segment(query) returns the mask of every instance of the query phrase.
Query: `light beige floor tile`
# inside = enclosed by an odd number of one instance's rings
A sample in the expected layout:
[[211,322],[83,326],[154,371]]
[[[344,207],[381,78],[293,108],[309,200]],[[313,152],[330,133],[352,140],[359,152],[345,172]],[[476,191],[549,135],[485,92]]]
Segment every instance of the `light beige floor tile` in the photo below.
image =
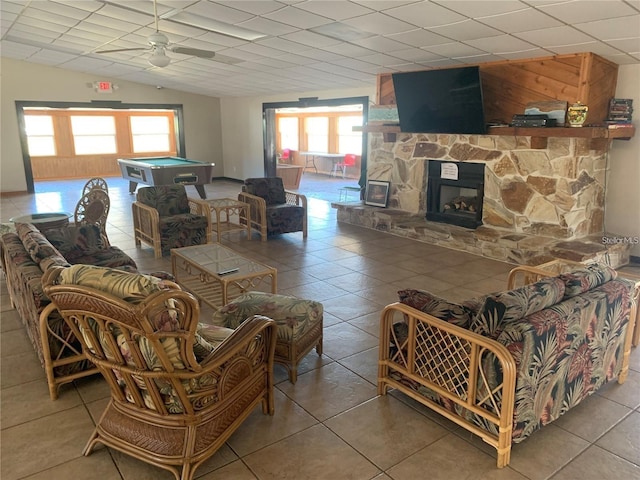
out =
[[121,480],[122,478],[107,449],[103,449],[93,453],[87,457],[83,456],[27,477],[23,480],[55,480],[59,479],[80,480],[95,480],[99,477],[100,480]]
[[260,480],[280,480],[284,479],[307,480],[332,480],[348,478],[352,480],[368,480],[374,477],[379,471],[375,466],[349,445],[329,430],[323,425],[317,425],[247,456],[243,459]]
[[19,313],[14,309],[2,311],[0,315],[0,333],[8,332],[14,330],[25,329],[21,322]]
[[634,412],[623,420],[596,442],[596,445],[633,463],[640,466],[640,413]]
[[[635,371],[636,372],[640,372],[640,348],[636,347],[632,349],[630,357],[629,366],[630,369]],[[640,328],[640,325],[637,327]]]
[[397,290],[393,284],[382,284],[380,285],[367,287],[357,292],[356,294],[380,306],[380,311],[385,306],[391,303],[398,301],[398,297]]
[[510,467],[532,480],[540,480],[545,479],[558,471],[574,459],[589,446],[588,442],[549,423],[542,429],[534,433],[522,442],[517,444],[512,447]]
[[378,345],[378,338],[354,326],[347,322],[324,328],[323,339],[323,351],[333,359],[340,359],[369,349]]
[[84,406],[79,406],[2,430],[1,434],[2,454],[2,464],[0,470],[0,477],[4,480],[18,479],[55,466],[60,465],[82,456],[82,451],[94,427],[90,417]]
[[326,282],[341,288],[344,292],[355,293],[363,290],[367,288],[373,287],[385,284],[382,280],[375,279],[361,272],[353,272],[337,276],[333,276],[325,280]]
[[593,445],[583,452],[576,460],[572,462],[556,474],[549,478],[552,480],[596,480],[623,479],[627,480],[640,478],[640,466],[631,463],[597,446]]
[[483,295],[483,292],[478,291],[463,287],[454,287],[454,288],[447,290],[439,292],[438,295],[450,301],[455,303],[459,303],[469,299]]
[[332,278],[355,273],[357,273],[350,269],[331,262],[324,263],[306,267],[304,270],[304,274],[319,280],[328,280]]
[[341,296],[322,301],[325,311],[343,320],[350,320],[369,313],[378,312],[381,310],[381,305],[373,302],[360,296],[353,294],[346,294]]
[[436,274],[437,278],[456,286],[463,286],[467,288],[471,288],[468,285],[476,283],[488,277],[485,274],[468,270],[465,264],[465,268],[458,266],[456,266],[439,269]]
[[278,293],[285,295],[290,295],[305,299],[313,299],[324,304],[325,301],[344,295],[344,290],[341,288],[323,281],[317,281],[300,285],[289,288],[278,288]]
[[341,359],[337,362],[360,376],[377,386],[377,376],[378,368],[377,364],[378,360],[378,348],[375,347]]
[[390,396],[375,398],[331,419],[324,423],[333,431],[382,470],[386,470],[411,455],[448,434],[447,430],[436,424],[409,407]]
[[77,390],[85,403],[89,403],[99,399],[110,398],[110,390],[108,385],[100,373],[79,379],[74,382]]
[[634,409],[640,407],[640,373],[635,371],[629,371],[629,374],[624,384],[620,385],[615,381],[613,381],[599,389],[597,393],[613,401],[617,402]]
[[0,367],[2,382],[2,388],[5,388],[38,380],[47,384],[45,372],[38,359],[35,352],[32,350],[25,353],[3,357]]
[[496,460],[453,434],[450,433],[390,468],[385,472],[395,480],[414,480],[420,478],[426,478],[433,480],[468,479],[481,480],[526,480],[526,478],[509,467],[497,469]]
[[277,280],[278,290],[278,294],[284,290],[310,283],[317,282],[319,279],[300,270],[296,269],[285,272],[278,270]]
[[[257,480],[257,478],[241,460],[237,460],[214,471],[197,478],[199,480]],[[200,472],[196,471],[197,476]]]
[[592,395],[586,399],[559,418],[552,424],[591,442],[594,442],[631,412],[630,408],[598,395]]
[[68,389],[61,393],[57,400],[51,400],[47,383],[41,380],[36,380],[11,387],[3,388],[0,393],[1,397],[0,422],[3,428],[8,428],[43,417],[56,414],[62,411],[81,405],[82,401],[75,389]]
[[0,337],[0,358],[4,358],[15,355],[31,351],[33,351],[33,346],[24,328],[20,329],[16,329],[4,332]]
[[275,392],[275,412],[273,416],[263,414],[261,407],[257,407],[229,439],[227,443],[233,450],[237,454],[241,457],[265,447],[318,423],[318,421],[276,387]]
[[506,289],[507,283],[505,279],[499,279],[495,277],[489,277],[474,282],[472,281],[467,284],[462,283],[466,288],[486,294],[498,292],[502,291]]
[[299,376],[296,385],[285,382],[278,384],[277,387],[304,409],[316,418],[321,421],[343,412],[359,404],[376,396],[376,388],[370,383],[343,366],[334,362],[325,366],[319,370],[315,370]]
[[434,294],[438,294],[443,291],[455,288],[457,287],[453,284],[436,277],[438,276],[434,272],[434,276],[426,275],[418,275],[393,283],[397,290],[413,289],[426,291]]
[[374,312],[349,320],[348,323],[376,337],[379,337],[380,331],[380,327],[381,309],[380,312]]

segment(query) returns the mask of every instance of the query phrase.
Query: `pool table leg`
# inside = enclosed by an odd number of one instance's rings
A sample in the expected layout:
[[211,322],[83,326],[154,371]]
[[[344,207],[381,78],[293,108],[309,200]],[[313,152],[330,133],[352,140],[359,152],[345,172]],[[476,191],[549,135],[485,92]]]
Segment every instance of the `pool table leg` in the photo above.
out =
[[194,186],[199,194],[201,199],[206,199],[206,193],[204,187],[204,185],[200,184],[195,184]]
[[138,184],[138,182],[130,181],[129,184],[129,190],[130,194],[133,194],[135,191]]

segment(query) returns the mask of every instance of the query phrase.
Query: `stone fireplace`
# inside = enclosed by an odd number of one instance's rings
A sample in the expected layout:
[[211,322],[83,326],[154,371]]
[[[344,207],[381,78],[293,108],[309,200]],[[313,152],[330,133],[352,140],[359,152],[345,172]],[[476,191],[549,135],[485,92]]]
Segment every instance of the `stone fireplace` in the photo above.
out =
[[451,224],[474,229],[482,224],[482,213],[484,185],[484,164],[467,162],[445,162],[437,160],[428,160],[428,167],[426,219],[432,221]]
[[[364,226],[501,260],[522,264],[536,264],[556,257],[580,260],[590,258],[605,261],[614,266],[628,263],[629,249],[622,246],[617,249],[603,246],[605,187],[608,143],[580,137],[549,137],[542,143],[538,137],[503,135],[465,135],[397,133],[395,142],[386,141],[382,133],[369,133],[369,148],[367,164],[367,179],[392,182],[388,207],[384,209],[362,205],[338,206],[338,220]],[[429,165],[431,160],[458,164],[481,165],[485,168],[479,227],[443,224],[427,217],[429,191],[434,189],[429,184]]]

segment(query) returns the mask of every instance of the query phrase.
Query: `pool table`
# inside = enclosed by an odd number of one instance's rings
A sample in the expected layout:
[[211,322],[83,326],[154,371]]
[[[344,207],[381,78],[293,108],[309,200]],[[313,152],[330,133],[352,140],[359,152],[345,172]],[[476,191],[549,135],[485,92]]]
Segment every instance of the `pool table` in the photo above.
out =
[[208,163],[177,157],[147,157],[143,158],[118,159],[123,178],[129,180],[129,193],[134,193],[139,182],[150,186],[179,184],[194,185],[201,198],[205,200],[206,196],[204,185],[211,182],[214,163]]

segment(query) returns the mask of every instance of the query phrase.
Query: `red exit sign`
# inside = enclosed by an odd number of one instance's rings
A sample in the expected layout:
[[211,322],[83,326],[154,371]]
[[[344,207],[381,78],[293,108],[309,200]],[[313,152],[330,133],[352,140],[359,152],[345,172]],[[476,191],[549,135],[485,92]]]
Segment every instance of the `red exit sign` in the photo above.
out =
[[94,83],[94,86],[97,92],[102,93],[112,93],[113,91],[113,86],[112,82],[104,81],[98,81]]

